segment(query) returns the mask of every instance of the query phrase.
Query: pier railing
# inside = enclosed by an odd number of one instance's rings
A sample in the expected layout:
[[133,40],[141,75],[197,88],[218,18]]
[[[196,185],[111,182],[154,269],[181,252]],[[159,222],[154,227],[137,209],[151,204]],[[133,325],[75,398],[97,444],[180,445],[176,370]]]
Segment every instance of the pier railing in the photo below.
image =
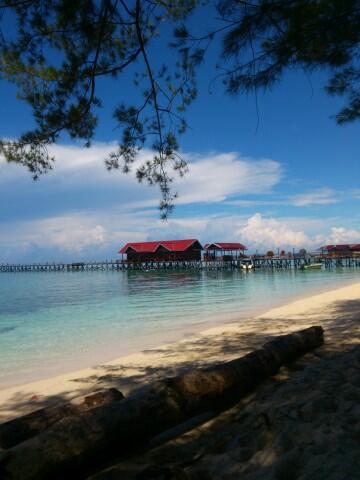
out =
[[[218,260],[184,261],[131,262],[114,260],[105,260],[107,261],[65,263],[61,262],[57,263],[0,264],[0,272],[65,272],[88,271],[102,271],[141,270],[145,271],[154,270],[178,270],[183,269],[192,270],[209,270],[232,269],[240,268],[242,264],[242,260],[216,261]],[[251,259],[254,268],[279,269],[298,269],[314,261],[321,262],[325,268],[348,267],[360,267],[360,257],[323,257],[319,258],[311,257],[254,257]]]

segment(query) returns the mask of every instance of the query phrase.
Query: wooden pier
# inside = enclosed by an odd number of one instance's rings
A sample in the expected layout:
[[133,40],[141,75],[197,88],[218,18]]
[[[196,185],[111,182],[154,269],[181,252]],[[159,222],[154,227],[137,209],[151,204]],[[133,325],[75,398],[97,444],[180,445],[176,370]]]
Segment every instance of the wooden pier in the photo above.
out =
[[342,258],[330,257],[328,258],[326,257],[321,260],[324,264],[326,268],[347,267],[360,267],[360,257],[356,256],[357,257],[346,257]]
[[[220,261],[209,261],[205,260],[195,261],[172,261],[150,262],[131,262],[112,260],[107,261],[89,262],[63,263],[43,263],[21,264],[0,264],[0,272],[68,272],[91,271],[127,271],[138,270],[142,271],[159,270],[224,270],[239,269],[241,266],[241,260]],[[251,257],[254,268],[282,270],[287,269],[301,269],[305,265],[309,264],[315,261],[323,263],[325,268],[353,267],[360,267],[360,257],[346,257],[342,258],[326,257],[296,257],[292,258],[282,257]]]

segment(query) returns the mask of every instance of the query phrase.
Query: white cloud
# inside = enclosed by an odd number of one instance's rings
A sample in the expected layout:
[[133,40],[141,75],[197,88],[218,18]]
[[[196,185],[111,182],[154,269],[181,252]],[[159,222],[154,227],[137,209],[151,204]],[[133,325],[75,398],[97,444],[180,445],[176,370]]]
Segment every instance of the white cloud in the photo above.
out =
[[[185,154],[190,163],[190,169],[185,178],[174,180],[174,189],[179,191],[180,197],[177,204],[195,206],[179,208],[166,224],[160,221],[157,207],[160,195],[157,190],[138,184],[134,176],[126,176],[118,172],[106,172],[103,161],[115,144],[95,144],[89,149],[73,146],[54,146],[51,152],[58,158],[54,170],[34,185],[28,173],[21,167],[0,162],[0,261],[31,260],[88,259],[115,258],[119,247],[126,242],[166,238],[196,237],[203,241],[242,241],[252,250],[274,248],[315,248],[325,243],[338,243],[357,242],[360,235],[358,231],[337,220],[330,223],[323,219],[285,218],[257,213],[251,215],[231,214],[235,209],[225,210],[228,204],[243,206],[281,205],[291,202],[298,207],[334,203],[336,196],[331,189],[322,189],[304,194],[280,197],[274,190],[282,178],[282,167],[277,161],[266,159],[253,159],[234,153],[201,155]],[[223,213],[211,214],[198,213],[210,210],[203,205],[222,206]],[[138,161],[146,159],[151,153],[143,151]],[[259,200],[251,198],[253,194],[270,196]],[[189,212],[191,207],[190,217],[179,216],[183,210]],[[248,200],[238,200],[239,195],[248,195]]]
[[267,159],[256,160],[241,156],[235,153],[228,153],[201,157],[199,156],[194,157],[194,161],[189,155],[189,173],[182,179],[175,181],[175,188],[179,193],[179,203],[184,204],[208,202],[211,203],[222,202],[232,195],[251,194],[265,194],[271,192],[274,186],[280,182],[282,175],[282,170],[281,166],[278,162]]
[[360,189],[352,189],[350,192],[350,194],[354,197],[352,198],[359,199],[360,201]]
[[[4,224],[0,241],[1,257],[7,261],[13,258],[26,258],[37,261],[84,258],[89,259],[102,259],[109,255],[115,259],[120,245],[128,241],[138,241],[145,240],[147,236],[146,227],[149,217],[147,212],[143,214],[139,213],[136,217],[122,213],[107,214],[98,212],[93,214],[77,213],[30,221],[11,222]],[[161,222],[154,217],[156,212],[152,212],[150,223]]]
[[242,200],[235,200],[227,201],[226,204],[229,205],[237,206],[242,207],[255,207],[264,206],[285,205],[289,203],[286,199],[282,200],[274,200],[270,199],[260,200],[246,200],[240,199]]
[[329,234],[325,235],[318,235],[316,238],[318,243],[325,244],[338,244],[359,243],[360,241],[360,231],[353,229],[349,229],[342,227],[332,227]]
[[339,199],[337,194],[334,190],[327,188],[324,188],[313,191],[289,197],[289,203],[295,206],[300,207],[308,206],[313,205],[326,205],[338,203]]
[[220,215],[214,215],[196,216],[189,218],[170,218],[168,222],[161,222],[154,226],[150,227],[149,232],[150,239],[155,240],[163,238],[197,238],[204,243],[210,241],[231,241],[237,238],[237,231],[242,224],[246,221],[246,216],[236,215],[229,215],[224,214]]
[[265,249],[270,248],[299,248],[310,245],[312,242],[310,238],[301,230],[295,230],[289,226],[286,220],[281,220],[273,218],[264,218],[261,214],[257,213],[248,219],[244,227],[240,228],[237,235],[242,238],[255,248],[261,248]]
[[1,236],[0,244],[3,248],[12,240],[14,250],[19,248],[23,252],[34,248],[53,249],[67,253],[80,254],[90,247],[96,249],[103,246],[105,242],[107,234],[105,228],[101,225],[95,224],[89,219],[85,219],[81,216],[74,215],[72,216],[64,216],[26,222],[15,222],[15,225],[6,225],[7,234]]
[[330,232],[320,233],[314,231],[316,225],[318,229],[325,230],[327,221],[294,218],[282,218],[264,217],[259,212],[247,219],[246,224],[237,231],[237,237],[241,238],[253,248],[266,249],[283,248],[287,249],[304,247],[311,249],[316,249],[325,244],[338,244],[355,243],[360,242],[360,230],[350,229],[343,227],[330,227]]
[[[50,196],[54,190],[78,191],[86,188],[96,190],[107,189],[107,195],[113,194],[113,200],[118,199],[118,203],[124,203],[131,208],[136,208],[158,206],[160,194],[157,189],[149,188],[145,185],[139,185],[133,175],[125,175],[117,171],[108,172],[104,165],[104,160],[112,150],[116,148],[115,143],[104,144],[98,143],[87,149],[74,145],[57,145],[49,147],[49,153],[55,156],[56,162],[52,171],[41,177],[40,181],[34,186],[29,175],[23,167],[13,164],[0,163],[0,180],[4,186],[11,184],[21,185],[32,193],[37,190],[51,189]],[[268,159],[254,159],[234,153],[205,155],[183,154],[189,164],[189,171],[182,179],[174,174],[173,191],[179,192],[179,197],[176,202],[178,205],[196,203],[219,203],[233,195],[267,193],[271,191],[274,186],[280,182],[282,175],[282,168],[278,162]],[[144,150],[138,156],[134,168],[151,157],[151,152]],[[89,197],[89,204],[94,203],[93,197]]]
[[338,203],[345,198],[344,194],[329,188],[323,188],[295,195],[285,195],[281,197],[277,196],[277,198],[269,198],[258,200],[247,199],[235,200],[227,202],[229,204],[245,207],[260,206],[275,206],[288,205],[296,207],[303,207],[324,205],[328,205]]
[[81,259],[92,260],[96,259],[117,258],[118,249],[128,241],[137,241],[182,238],[197,238],[204,243],[210,241],[240,241],[249,247],[249,251],[275,249],[279,248],[284,249],[300,248],[315,249],[325,244],[334,243],[360,243],[360,231],[339,226],[330,228],[325,221],[321,222],[311,219],[293,217],[285,218],[277,218],[257,213],[251,216],[222,214],[188,217],[171,217],[167,223],[160,220],[157,211],[139,211],[135,215],[118,210],[109,212],[78,213],[31,221],[13,222],[4,225],[0,239],[1,261],[51,261],[56,260],[71,261]]
[[62,217],[58,218],[51,218],[37,222],[38,231],[42,234],[32,234],[29,239],[31,243],[35,243],[39,246],[51,246],[63,251],[77,254],[81,253],[89,247],[98,248],[103,246],[105,242],[107,232],[102,225],[92,225],[88,222],[82,222],[76,217]]

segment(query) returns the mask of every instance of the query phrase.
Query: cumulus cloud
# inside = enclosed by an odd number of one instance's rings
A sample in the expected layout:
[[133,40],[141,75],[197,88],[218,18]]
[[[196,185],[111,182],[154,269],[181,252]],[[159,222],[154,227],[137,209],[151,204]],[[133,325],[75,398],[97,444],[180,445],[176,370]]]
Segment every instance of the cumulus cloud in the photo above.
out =
[[353,229],[349,229],[342,227],[332,227],[329,234],[325,235],[321,235],[321,234],[316,237],[318,242],[325,244],[341,244],[356,243],[360,243],[360,231]]
[[286,221],[273,218],[264,218],[261,214],[257,213],[248,219],[244,227],[238,230],[238,235],[255,248],[300,248],[304,246],[307,246],[312,243],[311,239],[301,230],[295,230],[289,226]]
[[189,218],[178,217],[174,218],[170,218],[168,222],[164,223],[162,222],[149,227],[149,239],[156,240],[163,238],[169,239],[176,238],[198,238],[201,242],[205,243],[209,241],[234,241],[233,239],[237,238],[237,230],[243,225],[246,220],[246,216],[222,214],[218,215],[196,216]]
[[[253,248],[266,249],[283,248],[287,249],[296,248],[303,248],[316,249],[325,244],[339,244],[356,243],[360,242],[360,230],[350,229],[343,227],[326,227],[326,222],[322,222],[317,220],[292,218],[281,218],[265,217],[259,213],[257,213],[247,219],[246,224],[237,231],[237,237],[241,238]],[[325,233],[311,233],[316,225],[320,229],[325,230]]]
[[31,221],[13,222],[3,225],[5,233],[0,236],[0,248],[2,261],[29,259],[34,261],[115,258],[120,247],[128,241],[137,241],[195,237],[204,242],[209,238],[215,237],[220,240],[225,235],[232,238],[235,233],[236,225],[240,225],[241,217],[217,217],[211,216],[187,218],[171,218],[166,223],[160,220],[157,211],[140,211],[135,214],[125,213],[119,210],[111,212],[95,212],[91,214],[79,213],[59,216]]
[[147,239],[146,227],[162,222],[157,218],[157,212],[139,212],[136,216],[120,212],[108,213],[104,212],[88,213],[78,213],[26,221],[10,222],[2,224],[2,232],[0,238],[0,261],[10,261],[14,259],[25,259],[37,261],[58,260],[74,260],[78,258],[87,259],[99,259],[108,257],[115,258],[120,245],[128,241],[139,241]]
[[37,233],[29,235],[30,242],[38,245],[36,246],[46,246],[50,245],[62,251],[69,252],[76,254],[81,253],[90,247],[98,248],[103,246],[105,242],[107,232],[102,225],[92,225],[85,222],[81,222],[75,217],[66,218],[65,217],[42,220],[35,226],[41,234]]
[[247,245],[251,253],[256,250],[304,248],[315,249],[325,244],[334,243],[360,243],[360,231],[339,226],[335,227],[326,226],[326,222],[322,223],[312,219],[291,217],[285,218],[278,218],[257,213],[251,216],[222,214],[187,217],[171,217],[168,222],[163,222],[159,219],[157,211],[138,211],[135,215],[118,211],[88,214],[80,213],[54,217],[32,221],[14,222],[5,225],[0,238],[1,261],[72,261],[82,259],[87,260],[115,258],[120,247],[128,241],[138,241],[183,238],[197,238],[203,243],[210,241],[239,241]]
[[268,216],[258,213],[251,215],[217,215],[189,218],[174,218],[165,224],[161,223],[149,228],[149,239],[155,240],[163,238],[188,237],[197,237],[204,243],[210,241],[239,241],[248,246],[249,251],[273,249],[296,249],[305,248],[314,250],[325,244],[334,243],[354,243],[360,241],[360,230],[350,229],[343,227],[331,227],[332,220],[320,220],[303,217],[289,217],[277,218],[273,216]]

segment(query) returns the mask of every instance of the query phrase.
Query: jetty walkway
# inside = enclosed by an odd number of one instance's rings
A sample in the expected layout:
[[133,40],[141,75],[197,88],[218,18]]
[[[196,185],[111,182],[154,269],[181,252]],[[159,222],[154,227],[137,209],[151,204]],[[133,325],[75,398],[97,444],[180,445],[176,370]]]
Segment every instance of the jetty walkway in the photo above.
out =
[[[123,271],[140,270],[144,271],[155,270],[217,270],[236,269],[241,267],[242,260],[218,261],[170,261],[148,262],[129,262],[117,260],[105,260],[107,261],[87,262],[59,263],[0,264],[0,272],[60,272],[83,271]],[[320,258],[306,256],[293,258],[277,257],[269,258],[265,257],[257,258],[255,257],[251,258],[254,268],[279,269],[298,269],[315,261],[323,263],[325,268],[349,267],[360,267],[360,257],[328,258],[324,257]]]

